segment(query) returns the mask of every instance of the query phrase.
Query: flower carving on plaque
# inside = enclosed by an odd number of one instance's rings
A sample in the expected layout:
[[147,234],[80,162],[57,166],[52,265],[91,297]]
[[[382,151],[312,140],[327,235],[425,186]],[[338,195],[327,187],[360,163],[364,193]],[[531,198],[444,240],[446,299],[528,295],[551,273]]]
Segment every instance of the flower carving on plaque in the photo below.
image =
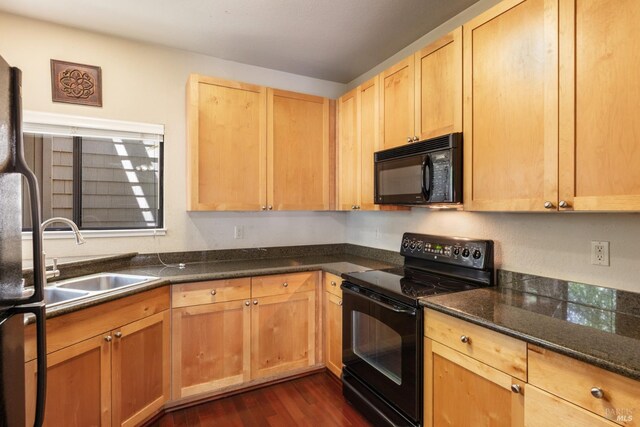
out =
[[69,103],[102,107],[101,71],[101,67],[55,60],[51,60],[52,101],[57,102]]
[[67,69],[60,74],[59,82],[62,92],[71,97],[76,98],[83,98],[85,99],[94,94],[95,90],[95,82],[92,76],[85,72],[83,72],[77,69]]

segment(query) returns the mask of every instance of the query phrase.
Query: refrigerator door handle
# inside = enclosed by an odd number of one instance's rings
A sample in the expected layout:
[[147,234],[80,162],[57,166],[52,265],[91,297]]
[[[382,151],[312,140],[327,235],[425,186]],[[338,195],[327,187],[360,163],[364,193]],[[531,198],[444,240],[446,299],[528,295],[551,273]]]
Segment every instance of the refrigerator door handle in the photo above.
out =
[[26,298],[2,302],[6,304],[30,304],[42,302],[44,298],[44,288],[45,284],[42,236],[40,232],[41,216],[41,208],[39,191],[37,179],[35,175],[30,169],[25,159],[24,152],[24,143],[22,127],[21,82],[21,71],[17,68],[13,67],[11,70],[13,74],[12,82],[13,86],[12,91],[15,101],[11,103],[13,112],[11,114],[13,124],[15,143],[15,158],[14,171],[23,175],[28,185],[30,201],[32,230],[33,258],[34,284],[34,293]]
[[36,402],[34,427],[41,427],[44,421],[46,398],[47,361],[46,348],[46,330],[45,326],[46,316],[46,309],[44,301],[36,304],[17,306],[11,309],[12,313],[16,313],[31,314],[35,315],[36,339],[37,369]]

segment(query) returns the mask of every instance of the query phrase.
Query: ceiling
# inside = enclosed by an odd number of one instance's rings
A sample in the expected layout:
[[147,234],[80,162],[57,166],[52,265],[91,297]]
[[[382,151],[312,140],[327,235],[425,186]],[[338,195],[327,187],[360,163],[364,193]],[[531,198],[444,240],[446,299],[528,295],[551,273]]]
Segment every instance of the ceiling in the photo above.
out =
[[187,50],[239,62],[337,82],[346,83],[362,74],[479,0],[55,0],[0,0],[0,10],[65,25],[146,42]]

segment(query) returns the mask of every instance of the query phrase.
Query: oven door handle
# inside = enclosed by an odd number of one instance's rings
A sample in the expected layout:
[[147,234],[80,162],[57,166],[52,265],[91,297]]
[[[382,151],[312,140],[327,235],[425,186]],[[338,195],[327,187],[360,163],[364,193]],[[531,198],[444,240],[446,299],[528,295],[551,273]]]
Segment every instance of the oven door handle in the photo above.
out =
[[399,313],[407,314],[412,316],[416,316],[416,309],[410,308],[405,308],[398,306],[386,303],[373,298],[368,297],[352,291],[347,288],[341,287],[343,291],[353,295],[361,297],[376,304],[385,308],[393,311]]

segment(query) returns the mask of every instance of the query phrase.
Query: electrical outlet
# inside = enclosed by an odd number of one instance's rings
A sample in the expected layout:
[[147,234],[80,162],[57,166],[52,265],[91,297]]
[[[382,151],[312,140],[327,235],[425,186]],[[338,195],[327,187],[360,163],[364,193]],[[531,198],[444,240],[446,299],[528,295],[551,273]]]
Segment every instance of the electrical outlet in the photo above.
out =
[[608,266],[610,265],[609,252],[609,241],[591,241],[591,264],[595,265]]
[[244,237],[244,229],[242,225],[238,225],[234,227],[234,239],[243,239]]

